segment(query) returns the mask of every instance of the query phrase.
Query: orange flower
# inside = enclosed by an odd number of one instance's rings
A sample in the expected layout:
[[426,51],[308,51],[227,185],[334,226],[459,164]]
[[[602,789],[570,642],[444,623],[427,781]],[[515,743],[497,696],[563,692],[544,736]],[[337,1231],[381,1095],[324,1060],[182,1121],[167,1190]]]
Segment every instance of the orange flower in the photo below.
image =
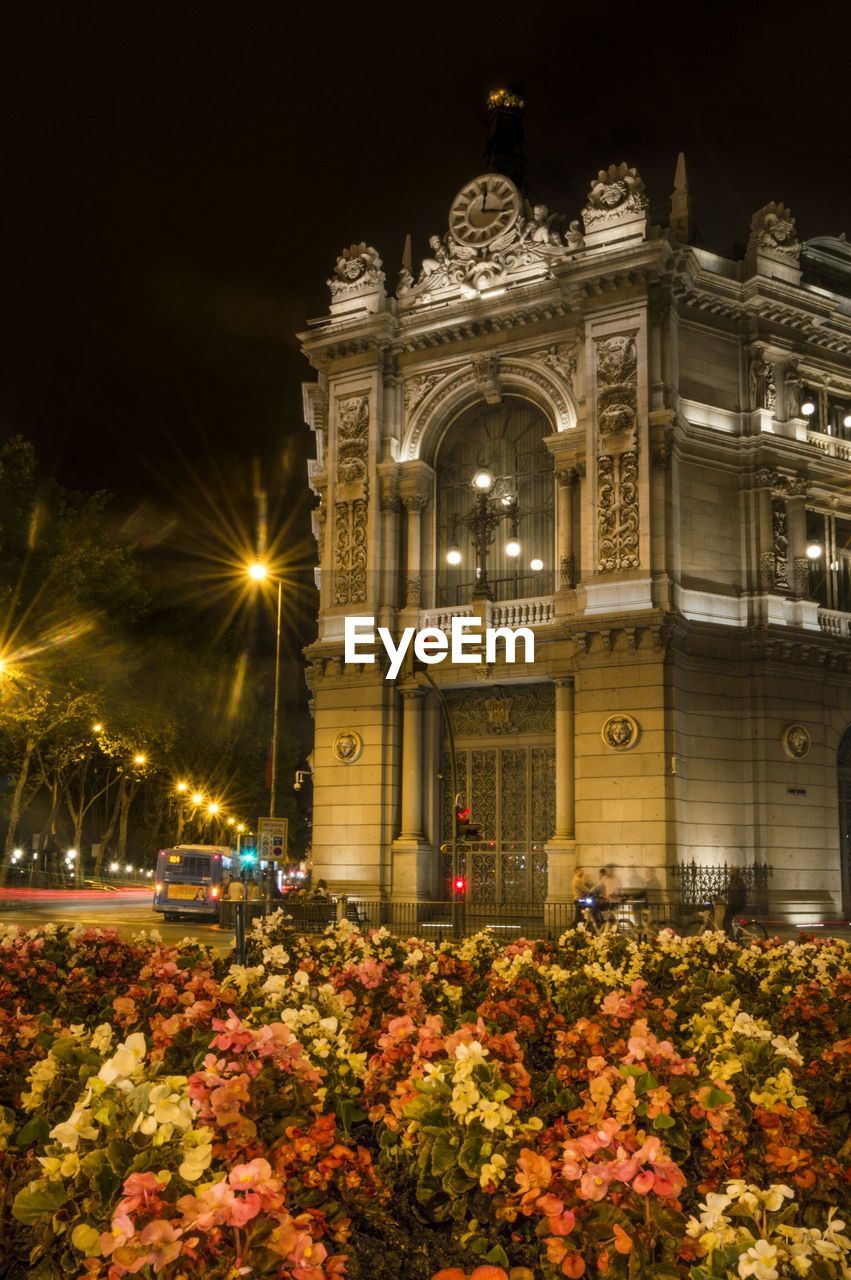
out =
[[508,1280],[508,1276],[505,1270],[501,1267],[490,1264],[484,1264],[475,1268],[470,1277],[470,1280]]
[[431,1280],[467,1280],[467,1276],[466,1272],[454,1266],[453,1268],[443,1269],[433,1276]]
[[632,1250],[634,1241],[616,1222],[613,1227],[614,1237],[614,1246],[617,1252],[624,1254],[629,1254]]
[[583,1275],[586,1269],[586,1265],[581,1256],[577,1253],[571,1253],[566,1256],[562,1262],[561,1267],[562,1273],[572,1280],[576,1280]]

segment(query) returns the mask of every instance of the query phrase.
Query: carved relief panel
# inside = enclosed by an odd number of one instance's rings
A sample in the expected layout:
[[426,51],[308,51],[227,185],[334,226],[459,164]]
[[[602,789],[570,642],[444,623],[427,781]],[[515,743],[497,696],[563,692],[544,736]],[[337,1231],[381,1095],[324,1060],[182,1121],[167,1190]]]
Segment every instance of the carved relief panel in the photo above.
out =
[[595,343],[596,381],[597,527],[598,572],[612,572],[638,568],[640,563],[640,526],[638,476],[638,366],[636,338],[634,334],[608,336]]
[[334,605],[344,605],[362,602],[367,598],[368,461],[369,449],[370,400],[368,395],[358,394],[339,399],[337,403],[337,446],[334,543]]

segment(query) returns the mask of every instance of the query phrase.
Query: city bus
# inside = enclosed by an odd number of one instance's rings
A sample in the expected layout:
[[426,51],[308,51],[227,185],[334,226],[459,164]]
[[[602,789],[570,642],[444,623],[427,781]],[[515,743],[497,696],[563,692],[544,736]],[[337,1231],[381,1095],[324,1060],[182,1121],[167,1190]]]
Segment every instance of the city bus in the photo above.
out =
[[229,847],[205,845],[180,845],[174,848],[162,850],[158,853],[153,907],[154,911],[163,913],[165,921],[178,919],[180,915],[218,918],[224,876],[231,870],[232,852]]

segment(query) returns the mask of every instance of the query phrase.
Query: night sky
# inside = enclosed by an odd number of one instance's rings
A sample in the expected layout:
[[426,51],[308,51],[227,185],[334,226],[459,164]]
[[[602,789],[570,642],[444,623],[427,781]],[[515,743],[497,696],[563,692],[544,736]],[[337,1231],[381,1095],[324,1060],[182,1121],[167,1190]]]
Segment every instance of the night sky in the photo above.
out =
[[696,224],[706,246],[720,250],[746,242],[751,212],[773,198],[791,206],[802,237],[850,231],[848,5],[809,4],[794,12],[762,4],[458,3],[454,5],[241,3],[6,3],[1,19],[3,281],[0,330],[0,432],[34,437],[47,467],[66,483],[110,488],[128,513],[144,501],[185,521],[199,489],[250,511],[254,460],[270,493],[270,513],[297,510],[288,537],[306,540],[310,502],[303,462],[311,443],[301,415],[300,380],[312,376],[293,335],[328,307],[325,281],[341,248],[362,238],[379,248],[392,291],[407,231],[418,263],[430,232],[444,232],[449,202],[462,183],[482,170],[487,89],[516,82],[526,90],[527,187],[552,208],[576,218],[596,169],[624,159],[640,168],[656,209],[664,213],[678,151],[686,151]]

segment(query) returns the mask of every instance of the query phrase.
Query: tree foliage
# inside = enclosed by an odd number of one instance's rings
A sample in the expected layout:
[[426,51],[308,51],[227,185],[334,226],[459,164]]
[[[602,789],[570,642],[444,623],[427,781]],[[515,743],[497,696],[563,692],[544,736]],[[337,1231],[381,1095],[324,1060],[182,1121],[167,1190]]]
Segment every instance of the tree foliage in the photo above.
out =
[[[13,847],[37,829],[75,844],[95,842],[101,849],[89,867],[97,872],[107,851],[121,859],[129,853],[148,862],[156,847],[173,839],[178,825],[176,782],[183,778],[249,822],[265,810],[265,772],[268,711],[259,707],[255,686],[246,678],[243,639],[233,627],[221,635],[198,610],[168,596],[157,562],[123,542],[109,496],[66,490],[54,480],[40,481],[33,447],[18,436],[0,447],[0,831],[5,826],[0,877],[6,876]],[[282,765],[296,762],[297,746],[284,729],[280,751]],[[226,831],[196,822],[197,837],[222,839]]]

